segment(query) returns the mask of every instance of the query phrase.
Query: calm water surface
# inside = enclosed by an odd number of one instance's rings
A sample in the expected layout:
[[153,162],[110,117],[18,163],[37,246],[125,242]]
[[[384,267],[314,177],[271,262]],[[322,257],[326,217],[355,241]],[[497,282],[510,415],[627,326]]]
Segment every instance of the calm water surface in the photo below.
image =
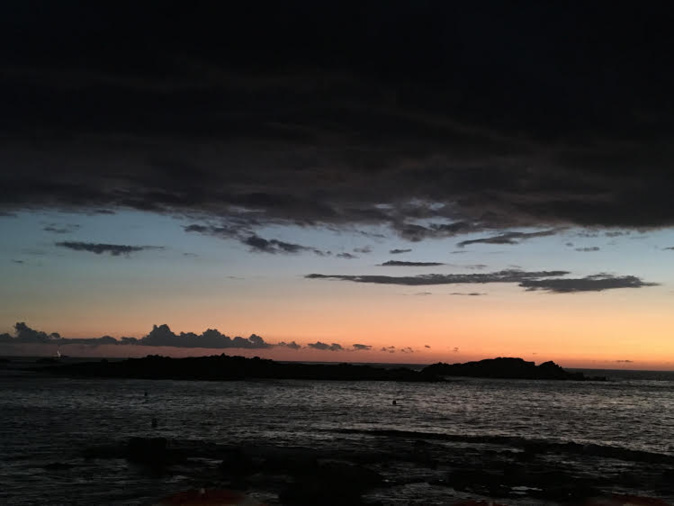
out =
[[[465,379],[439,384],[413,384],[374,382],[268,381],[207,382],[51,378],[33,374],[7,374],[0,376],[0,480],[4,485],[0,492],[1,504],[96,504],[142,504],[135,495],[140,487],[147,492],[148,498],[165,486],[133,472],[125,462],[113,461],[93,470],[82,466],[82,472],[59,472],[49,468],[49,464],[66,463],[79,469],[83,448],[137,436],[161,435],[176,440],[202,440],[218,443],[241,444],[245,443],[313,447],[360,447],[382,443],[370,431],[392,430],[460,436],[498,436],[515,441],[534,440],[591,444],[674,456],[674,383],[670,374],[647,374],[639,376],[624,374],[610,382],[568,382]],[[156,416],[160,426],[153,431],[149,423]]]

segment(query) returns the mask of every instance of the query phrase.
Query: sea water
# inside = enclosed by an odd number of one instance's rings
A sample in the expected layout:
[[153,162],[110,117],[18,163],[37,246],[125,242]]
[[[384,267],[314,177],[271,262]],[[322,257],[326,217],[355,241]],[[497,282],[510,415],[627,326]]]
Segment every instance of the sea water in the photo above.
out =
[[[120,459],[87,462],[81,457],[86,447],[123,441],[134,436],[159,436],[178,441],[193,440],[221,444],[247,444],[339,449],[379,447],[398,435],[437,438],[463,445],[489,443],[517,447],[528,442],[586,445],[602,455],[602,449],[637,454],[674,457],[674,373],[604,371],[611,382],[532,381],[487,379],[457,379],[442,383],[413,383],[276,380],[217,382],[149,380],[74,379],[17,371],[6,371],[0,378],[0,504],[147,504],[164,492],[188,487],[182,476],[156,477],[143,472]],[[157,428],[151,428],[152,418],[157,418]]]

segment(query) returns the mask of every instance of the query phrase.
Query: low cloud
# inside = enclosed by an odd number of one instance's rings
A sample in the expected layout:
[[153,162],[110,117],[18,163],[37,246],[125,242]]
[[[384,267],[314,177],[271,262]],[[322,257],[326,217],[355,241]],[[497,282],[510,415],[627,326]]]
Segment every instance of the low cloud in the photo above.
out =
[[473,244],[487,244],[510,245],[514,245],[529,239],[554,235],[561,231],[558,229],[551,229],[543,231],[526,233],[527,232],[509,232],[495,236],[477,239],[461,241],[456,245],[459,247],[464,247]]
[[359,344],[353,344],[353,350],[356,351],[367,351],[372,349],[372,347],[371,345]]
[[288,343],[284,342],[279,342],[276,346],[280,347],[284,347],[295,350],[298,350],[302,348],[302,346],[298,344],[294,341]]
[[391,254],[403,254],[407,253],[412,252],[412,249],[393,249],[388,252]]
[[57,333],[48,333],[31,328],[23,322],[17,322],[14,327],[15,331],[13,336],[9,334],[0,334],[0,343],[15,343],[19,344],[32,343],[71,344],[102,345],[107,344],[118,345],[163,346],[182,348],[202,348],[221,349],[230,348],[253,349],[263,349],[272,347],[271,344],[265,342],[263,338],[254,334],[247,338],[237,337],[231,338],[214,329],[209,329],[200,334],[190,333],[192,332],[176,334],[166,324],[154,325],[152,330],[143,338],[124,337],[118,340],[110,336],[104,336],[97,338],[79,339],[63,338]]
[[393,267],[417,267],[440,266],[445,264],[438,262],[422,262],[404,261],[400,261],[390,260],[380,264],[380,266]]
[[318,341],[315,343],[308,343],[308,347],[319,350],[326,351],[343,351],[344,349],[340,344],[336,343],[329,344]]
[[263,338],[257,335],[253,334],[248,338],[238,337],[231,338],[221,333],[215,329],[208,329],[201,334],[196,334],[191,332],[176,334],[171,331],[168,325],[163,324],[158,326],[154,325],[152,331],[147,335],[139,340],[137,344],[149,346],[167,346],[193,348],[210,348],[217,349],[228,348],[259,349],[270,348],[272,345],[265,342]]
[[605,274],[599,274],[582,278],[556,279],[538,279],[524,280],[518,284],[529,291],[534,291],[539,290],[557,293],[596,292],[612,289],[629,288],[639,288],[653,286],[658,286],[658,284],[646,282],[635,276],[616,276]]
[[473,297],[478,296],[483,296],[487,295],[486,293],[476,292],[453,292],[449,295],[456,296],[469,296]]
[[98,255],[105,254],[109,254],[113,256],[117,256],[124,255],[129,256],[130,254],[148,250],[157,250],[164,249],[163,247],[153,246],[138,246],[98,243],[94,243],[71,241],[56,242],[56,246],[78,251],[90,252]]
[[615,360],[616,363],[632,363],[635,361],[627,359],[623,359],[621,360]]
[[372,250],[370,246],[366,246],[362,247],[354,248],[353,252],[363,254],[368,254],[372,252]]
[[343,252],[345,253],[339,253],[336,255],[334,255],[338,258],[347,259],[354,259],[358,258],[357,256],[347,252]]
[[578,247],[580,248],[575,248],[575,251],[582,252],[595,252],[600,250],[600,248],[598,247]]

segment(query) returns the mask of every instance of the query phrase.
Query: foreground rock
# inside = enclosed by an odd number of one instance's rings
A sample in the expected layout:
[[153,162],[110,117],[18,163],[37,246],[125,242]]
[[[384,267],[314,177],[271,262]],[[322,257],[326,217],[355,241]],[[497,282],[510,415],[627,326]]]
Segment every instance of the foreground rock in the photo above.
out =
[[578,381],[593,380],[605,381],[606,377],[586,377],[583,373],[567,371],[550,360],[537,366],[532,362],[526,361],[520,358],[499,358],[456,364],[437,363],[424,368],[422,372],[428,374],[440,376],[451,376],[493,378],[543,380],[573,380]]
[[40,369],[49,373],[73,376],[116,378],[197,380],[287,379],[334,380],[355,381],[398,381],[421,382],[440,381],[431,371],[417,371],[407,368],[386,368],[363,365],[341,364],[329,365],[321,364],[284,363],[258,358],[247,358],[222,354],[218,356],[196,357],[177,359],[153,355],[138,359],[129,359],[121,361],[106,361],[65,364]]

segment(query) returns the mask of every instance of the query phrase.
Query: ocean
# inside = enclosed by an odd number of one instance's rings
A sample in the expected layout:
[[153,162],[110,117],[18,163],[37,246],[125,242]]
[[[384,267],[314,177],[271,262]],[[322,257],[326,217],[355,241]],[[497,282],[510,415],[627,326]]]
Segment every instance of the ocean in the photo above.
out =
[[[463,498],[500,497],[505,504],[557,504],[560,499],[546,488],[552,482],[560,494],[575,483],[606,493],[637,493],[674,502],[674,373],[637,371],[589,371],[610,377],[608,382],[577,382],[476,379],[453,379],[445,383],[415,383],[276,380],[217,382],[146,380],[68,379],[5,367],[0,376],[0,505],[67,504],[149,505],[170,492],[203,486],[220,486],[217,452],[202,451],[199,456],[160,474],[121,458],[92,458],[87,449],[125,444],[131,437],[165,437],[176,447],[302,448],[328,455],[371,455],[366,464],[386,478],[387,486],[368,491],[362,501],[373,504],[449,504]],[[278,504],[278,481],[270,485],[260,478],[246,482],[247,492],[268,504]],[[498,484],[481,483],[465,469],[488,474]],[[516,479],[508,469],[524,469]],[[547,470],[545,484],[540,470]]]

